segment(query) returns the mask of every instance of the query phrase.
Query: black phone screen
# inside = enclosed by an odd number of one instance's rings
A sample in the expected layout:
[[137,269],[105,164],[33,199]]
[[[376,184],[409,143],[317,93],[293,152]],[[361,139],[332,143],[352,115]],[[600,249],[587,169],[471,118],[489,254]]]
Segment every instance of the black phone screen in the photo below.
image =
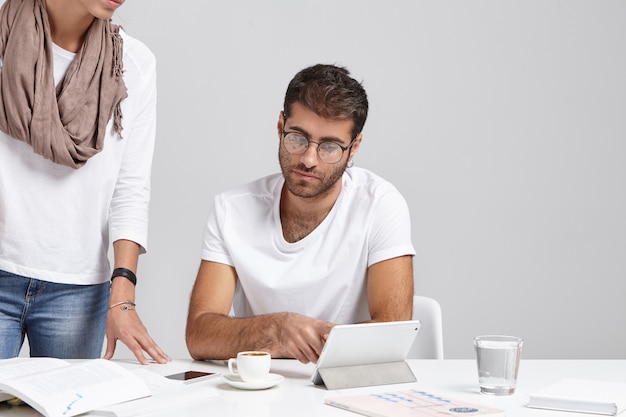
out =
[[198,371],[185,371],[187,372],[183,372],[166,376],[167,378],[175,380],[184,381],[188,381],[197,378],[204,377],[212,375],[214,375],[214,373]]

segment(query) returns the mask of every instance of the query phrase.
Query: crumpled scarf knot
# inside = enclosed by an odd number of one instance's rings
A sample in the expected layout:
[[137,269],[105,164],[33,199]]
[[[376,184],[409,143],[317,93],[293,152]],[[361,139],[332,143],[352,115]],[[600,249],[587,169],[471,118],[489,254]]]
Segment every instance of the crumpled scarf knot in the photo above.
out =
[[103,149],[107,124],[113,118],[112,130],[121,137],[122,123],[121,101],[128,96],[123,77],[123,44],[118,27],[109,20],[95,19],[88,29],[83,44],[70,65],[62,81],[55,87],[54,82],[52,41],[45,0],[6,0],[0,11],[0,130],[15,139],[29,144],[34,152],[56,163],[73,168],[80,168],[91,157]]

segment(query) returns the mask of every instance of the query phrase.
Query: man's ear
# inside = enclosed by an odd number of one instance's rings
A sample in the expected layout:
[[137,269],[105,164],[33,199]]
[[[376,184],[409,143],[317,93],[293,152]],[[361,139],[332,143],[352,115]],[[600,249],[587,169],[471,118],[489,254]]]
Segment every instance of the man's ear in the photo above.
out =
[[284,127],[285,120],[284,111],[281,111],[279,114],[279,118],[277,124],[277,128],[279,141],[281,140],[282,134]]
[[359,133],[355,139],[355,140],[350,150],[350,160],[356,154],[360,146],[362,139],[362,133]]

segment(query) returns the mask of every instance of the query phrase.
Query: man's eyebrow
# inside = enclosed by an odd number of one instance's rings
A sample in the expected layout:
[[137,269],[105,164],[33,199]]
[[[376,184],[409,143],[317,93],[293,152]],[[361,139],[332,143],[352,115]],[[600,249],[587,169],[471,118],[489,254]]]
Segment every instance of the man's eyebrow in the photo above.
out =
[[[304,129],[296,125],[295,125],[288,128],[284,127],[285,132],[286,131],[292,131],[294,130],[300,133],[308,139],[312,138],[311,137],[310,133],[309,133]],[[338,137],[332,136],[325,136],[318,139],[318,140],[322,142],[335,142],[341,145],[343,145],[343,139]]]
[[309,132],[308,132],[304,129],[296,125],[295,125],[288,128],[285,125],[284,130],[287,131],[296,131],[299,133],[300,133],[305,136],[309,137],[311,136]]

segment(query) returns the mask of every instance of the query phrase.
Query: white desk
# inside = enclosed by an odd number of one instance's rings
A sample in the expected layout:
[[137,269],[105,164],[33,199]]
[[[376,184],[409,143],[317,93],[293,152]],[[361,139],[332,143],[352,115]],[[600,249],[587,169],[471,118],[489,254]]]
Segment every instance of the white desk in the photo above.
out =
[[[418,380],[416,383],[330,391],[312,385],[310,379],[313,369],[313,365],[303,365],[293,360],[273,360],[271,372],[285,376],[285,380],[279,385],[267,390],[255,391],[243,391],[229,386],[222,378],[201,382],[208,389],[217,389],[218,396],[205,402],[177,410],[175,417],[213,416],[218,417],[305,417],[309,416],[350,417],[356,414],[323,404],[324,397],[373,392],[393,391],[410,388],[417,388],[463,401],[504,409],[508,417],[582,417],[581,413],[567,413],[525,408],[529,393],[563,378],[572,377],[626,382],[626,360],[522,360],[519,372],[518,388],[514,395],[506,397],[496,397],[479,394],[475,360],[413,360],[409,362]],[[186,370],[206,370],[223,373],[228,373],[227,367],[221,363],[182,361],[174,361],[165,365],[148,365],[148,369],[163,375]],[[3,403],[0,407],[0,417],[27,417],[40,415],[27,407],[11,407]],[[173,417],[171,412],[150,415],[152,417]]]

